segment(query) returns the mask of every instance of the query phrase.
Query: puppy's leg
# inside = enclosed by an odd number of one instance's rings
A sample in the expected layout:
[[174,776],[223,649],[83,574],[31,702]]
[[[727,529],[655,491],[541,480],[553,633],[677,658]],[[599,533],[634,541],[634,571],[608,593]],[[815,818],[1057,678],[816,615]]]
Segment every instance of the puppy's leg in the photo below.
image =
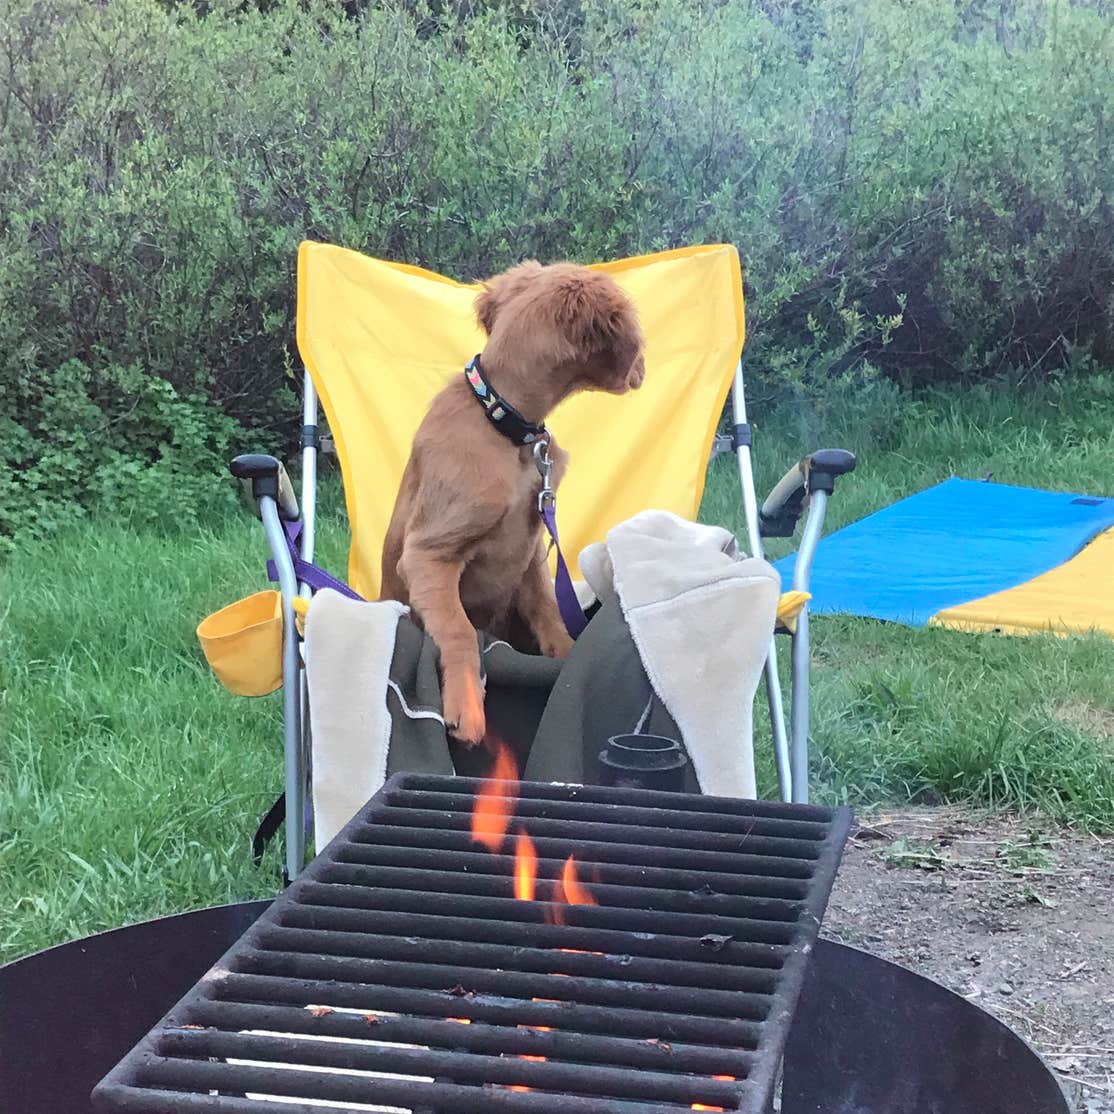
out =
[[447,728],[452,735],[469,746],[474,746],[483,739],[486,728],[477,634],[467,617],[460,599],[459,585],[464,563],[451,561],[408,545],[404,550],[401,565],[409,590],[410,605],[439,649],[441,663],[443,712]]
[[516,597],[516,606],[520,616],[527,624],[537,640],[542,654],[556,658],[566,658],[572,647],[572,640],[568,634],[558,608],[552,581],[549,574],[544,546],[539,543],[538,550],[524,576]]

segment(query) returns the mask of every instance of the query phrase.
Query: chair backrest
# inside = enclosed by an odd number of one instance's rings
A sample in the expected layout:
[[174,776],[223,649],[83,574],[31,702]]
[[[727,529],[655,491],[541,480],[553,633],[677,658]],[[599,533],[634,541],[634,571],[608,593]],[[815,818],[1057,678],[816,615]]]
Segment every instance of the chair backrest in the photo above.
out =
[[[575,578],[577,554],[620,522],[646,508],[665,509],[691,519],[697,515],[715,431],[744,340],[744,311],[739,257],[732,246],[712,244],[595,265],[613,276],[635,302],[647,338],[645,383],[639,391],[622,396],[584,394],[568,399],[547,422],[572,459],[557,502],[562,545]],[[377,260],[334,246],[304,241],[299,251],[297,337],[300,353],[320,397],[341,461],[352,540],[348,572],[349,584],[368,599],[378,597],[382,545],[414,435],[433,397],[483,347],[483,336],[474,319],[473,302],[479,289],[411,266]]]

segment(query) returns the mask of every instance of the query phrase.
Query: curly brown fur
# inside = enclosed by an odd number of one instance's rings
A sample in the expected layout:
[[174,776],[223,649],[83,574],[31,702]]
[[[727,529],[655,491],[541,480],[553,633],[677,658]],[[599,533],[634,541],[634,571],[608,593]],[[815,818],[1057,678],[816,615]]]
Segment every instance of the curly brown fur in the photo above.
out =
[[[386,537],[383,554],[382,597],[407,602],[440,650],[444,716],[454,736],[474,746],[486,733],[476,627],[508,639],[523,625],[545,655],[563,658],[572,646],[556,605],[537,506],[540,482],[530,446],[518,447],[492,426],[461,374],[437,395],[417,432]],[[545,266],[529,260],[486,282],[476,302],[477,319],[488,337],[480,358],[485,375],[495,390],[531,422],[542,424],[556,405],[571,394],[588,389],[620,394],[640,386],[644,378],[643,337],[633,305],[609,275],[568,263]],[[568,455],[551,440],[555,485],[567,469]]]

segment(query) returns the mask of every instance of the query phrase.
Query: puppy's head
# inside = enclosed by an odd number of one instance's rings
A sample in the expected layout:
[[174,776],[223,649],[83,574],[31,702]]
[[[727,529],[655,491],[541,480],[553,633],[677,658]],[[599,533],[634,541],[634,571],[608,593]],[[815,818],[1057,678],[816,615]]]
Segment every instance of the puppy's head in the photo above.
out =
[[640,387],[644,379],[643,336],[633,304],[609,275],[565,262],[544,267],[535,261],[527,261],[486,282],[476,302],[477,320],[489,337],[485,351],[502,366],[516,368],[528,373],[553,377],[562,395],[585,389],[621,393]]

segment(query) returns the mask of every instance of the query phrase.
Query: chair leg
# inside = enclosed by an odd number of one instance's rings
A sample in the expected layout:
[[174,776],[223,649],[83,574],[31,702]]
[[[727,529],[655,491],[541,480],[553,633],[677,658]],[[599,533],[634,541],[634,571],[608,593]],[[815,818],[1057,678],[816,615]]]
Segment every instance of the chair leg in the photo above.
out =
[[[736,434],[733,441],[740,480],[740,487],[751,555],[760,558],[764,556],[751,456],[742,365],[741,360],[737,363],[731,395]],[[765,669],[765,678],[780,795],[783,801],[790,801],[792,789],[790,746],[786,731],[783,695],[778,672],[776,642],[771,638]]]
[[[303,531],[300,541],[303,559],[313,562],[315,542],[318,446],[317,439],[318,407],[316,389],[307,370],[303,370],[303,437],[301,495]],[[312,846],[314,829],[312,806],[312,729],[309,711],[309,701],[304,659],[299,654],[299,766],[305,801],[298,826],[303,838],[300,862],[304,862],[307,846]],[[310,585],[303,583],[299,585],[299,594],[308,600],[311,596]]]
[[286,874],[292,882],[302,870],[305,860],[305,770],[303,741],[301,727],[301,666],[298,640],[293,609],[287,602],[284,595],[283,697],[285,781],[287,798],[286,833]]
[[286,873],[288,881],[292,881],[303,869],[305,854],[305,769],[301,727],[300,654],[293,602],[298,590],[296,578],[276,504],[272,498],[265,497],[260,500],[260,510],[272,556],[278,572],[283,605],[283,683],[284,755],[286,806]]
[[809,797],[809,640],[808,611],[807,607],[798,615],[796,630],[792,637],[791,664],[791,741],[790,745],[792,801],[796,803],[808,803]]
[[787,736],[783,697],[778,670],[776,641],[772,638],[765,666],[765,678],[780,797],[785,802],[792,801],[793,772],[792,772],[790,743]]
[[[791,738],[792,800],[796,803],[807,803],[809,798],[809,730],[810,726],[809,685],[809,609],[807,605],[798,616],[792,643],[791,676],[792,682],[791,709]],[[822,490],[811,491],[808,512],[797,554],[793,584],[794,589],[803,592],[809,591],[812,564],[821,535],[827,506],[827,494]]]
[[308,854],[314,843],[314,824],[312,786],[312,726],[310,714],[306,671],[303,657],[299,680],[300,702],[300,765],[303,772],[303,782],[305,797],[304,814],[302,828],[304,835],[304,854]]

